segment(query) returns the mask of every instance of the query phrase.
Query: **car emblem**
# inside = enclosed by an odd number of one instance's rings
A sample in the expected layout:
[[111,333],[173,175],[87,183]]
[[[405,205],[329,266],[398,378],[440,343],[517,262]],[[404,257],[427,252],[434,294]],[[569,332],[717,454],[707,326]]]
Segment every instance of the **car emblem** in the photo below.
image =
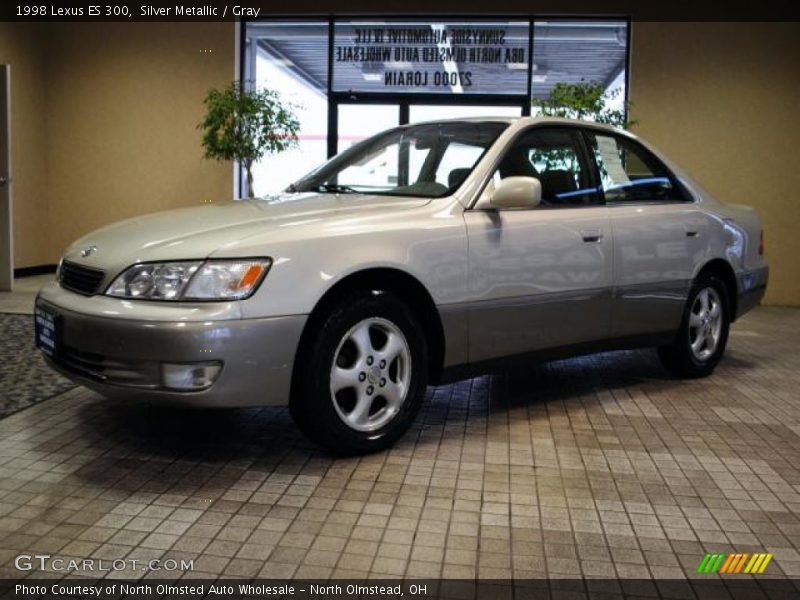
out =
[[378,383],[380,379],[381,372],[378,367],[373,366],[367,373],[367,377],[370,383],[374,385]]
[[87,247],[80,252],[81,257],[87,257],[97,252],[97,246],[93,245]]

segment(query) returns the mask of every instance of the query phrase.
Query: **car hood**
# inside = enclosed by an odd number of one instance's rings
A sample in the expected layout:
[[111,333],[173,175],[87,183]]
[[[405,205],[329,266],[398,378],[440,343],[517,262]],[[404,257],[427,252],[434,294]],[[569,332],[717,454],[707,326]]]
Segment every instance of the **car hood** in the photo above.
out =
[[360,194],[327,194],[301,193],[280,195],[263,198],[230,201],[178,209],[131,218],[97,230],[81,238],[71,245],[64,255],[66,259],[101,269],[123,268],[137,262],[207,258],[252,236],[259,236],[268,242],[271,233],[279,231],[284,239],[288,230],[296,240],[307,234],[304,225],[313,222],[317,231],[321,222],[334,224],[343,219],[372,218],[400,210],[423,206],[431,200],[423,198],[401,198]]

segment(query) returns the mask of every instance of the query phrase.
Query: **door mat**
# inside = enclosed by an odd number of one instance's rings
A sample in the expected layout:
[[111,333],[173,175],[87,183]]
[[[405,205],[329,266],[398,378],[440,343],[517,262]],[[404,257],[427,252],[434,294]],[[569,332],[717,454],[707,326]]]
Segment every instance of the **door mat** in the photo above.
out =
[[34,345],[33,317],[29,315],[11,314],[0,314],[0,419],[73,388],[77,385],[58,374],[45,363],[40,352]]

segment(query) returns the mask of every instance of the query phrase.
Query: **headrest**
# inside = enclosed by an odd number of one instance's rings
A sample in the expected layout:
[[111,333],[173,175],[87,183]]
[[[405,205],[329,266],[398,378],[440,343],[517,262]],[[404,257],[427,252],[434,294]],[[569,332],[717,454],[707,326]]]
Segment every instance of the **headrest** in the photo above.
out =
[[572,192],[577,190],[577,186],[573,175],[570,171],[564,170],[549,170],[542,172],[539,176],[542,188],[542,197],[546,199],[554,199],[560,194]]
[[501,162],[498,169],[502,178],[513,176],[519,176],[538,177],[538,173],[530,161],[528,155],[528,149],[524,146],[519,146],[511,149]]
[[469,174],[471,170],[470,168],[456,168],[449,172],[448,179],[448,185],[451,190],[459,187],[463,182]]

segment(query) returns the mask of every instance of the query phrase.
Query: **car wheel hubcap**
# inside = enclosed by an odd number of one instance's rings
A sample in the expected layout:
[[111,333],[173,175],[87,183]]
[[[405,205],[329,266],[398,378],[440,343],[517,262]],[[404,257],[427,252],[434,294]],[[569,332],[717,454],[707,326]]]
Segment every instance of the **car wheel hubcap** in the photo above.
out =
[[692,306],[689,318],[689,341],[691,349],[695,357],[700,360],[706,360],[713,355],[718,346],[721,335],[722,325],[722,310],[720,296],[714,288],[709,287],[701,290],[697,295]]
[[411,376],[411,356],[407,341],[401,330],[390,321],[380,318],[368,318],[358,323],[344,335],[335,352],[330,377],[330,387],[333,404],[339,416],[350,428],[360,431],[371,431],[379,429],[392,420],[406,400]]

